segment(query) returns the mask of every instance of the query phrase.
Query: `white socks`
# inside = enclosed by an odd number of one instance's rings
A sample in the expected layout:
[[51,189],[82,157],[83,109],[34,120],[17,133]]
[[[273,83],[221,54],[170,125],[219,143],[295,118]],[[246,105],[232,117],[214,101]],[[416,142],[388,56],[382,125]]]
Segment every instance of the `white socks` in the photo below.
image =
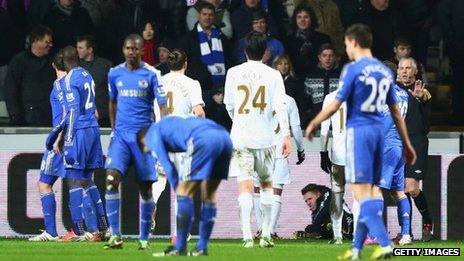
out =
[[245,240],[252,239],[251,226],[251,215],[253,204],[253,198],[251,194],[252,193],[244,192],[246,193],[241,193],[238,198],[240,210],[241,225],[243,234],[243,240]]
[[273,234],[276,232],[277,222],[279,218],[281,211],[281,207],[282,203],[281,200],[281,196],[279,195],[274,194],[273,197],[272,209],[271,222],[271,234]]
[[273,196],[273,189],[271,188],[263,188],[260,193],[260,197],[261,207],[263,217],[262,226],[262,237],[269,238],[270,238],[271,232],[271,218],[272,214]]
[[158,177],[158,181],[153,183],[152,186],[152,194],[154,202],[157,203],[160,196],[165,189],[166,187],[167,180],[165,176],[163,175],[159,175]]
[[358,222],[358,220],[360,212],[360,206],[358,201],[353,197],[353,202],[352,209],[354,225],[353,228],[353,235],[355,235]]
[[343,207],[343,192],[336,192],[332,191],[332,199],[330,205],[330,215],[332,223],[334,237],[337,237],[342,238],[342,229]]
[[253,196],[253,207],[256,221],[258,230],[261,230],[262,226],[262,214],[260,198],[260,193],[254,193]]

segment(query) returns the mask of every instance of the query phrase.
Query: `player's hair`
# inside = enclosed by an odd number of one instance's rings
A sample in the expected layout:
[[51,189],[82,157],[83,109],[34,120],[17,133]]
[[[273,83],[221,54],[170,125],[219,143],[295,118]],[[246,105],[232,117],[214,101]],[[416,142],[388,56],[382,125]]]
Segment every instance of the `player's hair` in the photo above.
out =
[[187,58],[186,53],[182,50],[178,49],[174,49],[169,55],[168,57],[167,64],[170,70],[175,71],[181,70],[187,60]]
[[314,184],[316,183],[311,183],[307,185],[302,189],[301,190],[302,195],[306,194],[308,192],[316,191],[322,194],[323,194],[330,190],[328,187],[322,185]]
[[335,52],[335,48],[329,43],[325,43],[321,45],[318,51],[318,55],[320,55],[323,51],[328,50],[333,50],[331,51]]
[[81,42],[85,41],[86,43],[86,47],[88,48],[92,48],[94,53],[95,53],[97,47],[95,39],[95,37],[91,35],[85,35],[81,36],[78,36],[77,38],[77,42]]
[[289,67],[289,74],[293,77],[295,77],[295,73],[294,70],[293,65],[290,58],[287,54],[282,54],[277,56],[276,56],[272,64],[274,69],[277,69],[277,65],[285,61],[288,63]]
[[362,24],[358,23],[349,27],[345,32],[345,37],[346,37],[351,40],[355,40],[359,45],[362,48],[371,48],[373,40],[373,38],[371,30],[369,26]]
[[52,31],[49,27],[41,25],[39,25],[34,28],[34,30],[33,28],[29,35],[29,40],[31,44],[35,42],[35,41],[39,41],[43,39],[46,35],[52,36]]
[[402,46],[411,46],[411,42],[408,38],[404,37],[399,37],[394,40],[394,47],[397,47],[401,45]]
[[214,14],[215,12],[215,6],[212,4],[208,2],[204,1],[200,1],[197,8],[198,12],[201,13],[202,9],[206,9],[205,8],[213,11]]
[[138,34],[131,34],[129,35],[125,38],[123,43],[124,45],[125,46],[128,41],[132,41],[139,42],[142,46],[144,42],[144,41],[143,37]]
[[63,53],[63,62],[66,69],[66,71],[68,71],[78,66],[79,62],[79,58],[77,50],[74,46],[66,46],[66,47],[62,49]]
[[245,50],[247,57],[251,60],[259,61],[262,60],[262,59],[267,47],[266,35],[262,33],[253,31],[250,31],[245,37],[245,46],[246,44]]
[[310,25],[309,29],[312,30],[313,30],[318,27],[318,20],[313,9],[309,6],[304,3],[301,3],[295,8],[293,13],[292,16],[292,20],[293,28],[296,29],[297,29],[296,17],[301,12],[307,12],[310,18]]
[[410,60],[412,64],[412,67],[415,68],[416,72],[418,71],[418,67],[417,63],[415,59],[411,57],[406,57],[408,58],[401,58],[398,64],[398,67],[400,63],[407,60]]
[[63,53],[63,49],[60,49],[55,55],[52,63],[54,68],[57,70],[61,71],[65,71],[64,58],[63,60],[64,56]]
[[252,17],[252,21],[254,21],[264,19],[268,24],[268,13],[266,11],[259,9],[261,10],[258,10],[254,12],[253,11]]

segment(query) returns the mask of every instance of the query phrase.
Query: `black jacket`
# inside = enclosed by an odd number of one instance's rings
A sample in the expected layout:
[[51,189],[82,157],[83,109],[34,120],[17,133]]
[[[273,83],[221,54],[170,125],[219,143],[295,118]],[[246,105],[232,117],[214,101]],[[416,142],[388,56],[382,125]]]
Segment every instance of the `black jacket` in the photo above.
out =
[[16,125],[25,124],[31,126],[49,126],[51,122],[51,110],[49,102],[49,97],[56,75],[54,70],[51,65],[51,57],[47,56],[43,57],[38,57],[34,55],[28,50],[20,53],[13,57],[8,67],[5,85],[5,99],[7,107],[12,123]]
[[9,61],[11,57],[11,49],[10,47],[12,43],[9,36],[12,23],[7,13],[4,9],[0,7],[0,66],[4,66],[4,65],[8,64]]
[[[252,21],[253,13],[260,10],[259,4],[257,8],[250,8],[243,3],[240,7],[231,13],[231,20],[233,31],[233,39],[239,40],[246,36],[252,29]],[[280,38],[280,34],[275,21],[273,17],[270,15],[267,23],[268,25],[268,31],[270,35],[275,37]]]
[[407,86],[398,83],[399,86],[404,89],[408,92],[408,108],[405,120],[408,131],[409,136],[418,135],[424,135],[424,136],[428,134],[430,130],[430,124],[429,120],[431,111],[431,104],[430,100],[425,102],[421,102],[415,98],[412,94],[407,91],[414,89],[414,84]]

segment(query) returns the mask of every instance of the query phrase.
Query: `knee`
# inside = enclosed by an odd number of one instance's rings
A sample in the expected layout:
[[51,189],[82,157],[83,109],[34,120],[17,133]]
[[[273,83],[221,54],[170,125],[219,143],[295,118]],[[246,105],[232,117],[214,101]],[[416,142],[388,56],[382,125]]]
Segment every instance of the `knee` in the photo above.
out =
[[38,181],[37,184],[39,191],[42,194],[52,192],[52,186],[48,184],[44,183],[40,181]]
[[139,184],[139,189],[140,195],[142,199],[147,200],[151,198],[152,198],[152,182],[144,182]]
[[107,171],[106,180],[106,186],[107,190],[112,190],[116,189],[116,191],[119,187],[120,180],[120,176],[118,172],[113,170],[109,170]]

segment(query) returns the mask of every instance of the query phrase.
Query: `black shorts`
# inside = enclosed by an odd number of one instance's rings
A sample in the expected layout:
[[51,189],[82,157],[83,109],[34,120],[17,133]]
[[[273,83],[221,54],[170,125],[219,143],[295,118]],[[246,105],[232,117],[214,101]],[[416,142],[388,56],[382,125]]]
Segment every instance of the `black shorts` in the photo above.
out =
[[410,138],[412,145],[416,151],[417,157],[416,163],[414,165],[410,165],[406,164],[404,172],[405,172],[405,178],[412,178],[418,180],[423,180],[427,172],[428,150],[429,142],[427,136],[423,135],[411,135]]

